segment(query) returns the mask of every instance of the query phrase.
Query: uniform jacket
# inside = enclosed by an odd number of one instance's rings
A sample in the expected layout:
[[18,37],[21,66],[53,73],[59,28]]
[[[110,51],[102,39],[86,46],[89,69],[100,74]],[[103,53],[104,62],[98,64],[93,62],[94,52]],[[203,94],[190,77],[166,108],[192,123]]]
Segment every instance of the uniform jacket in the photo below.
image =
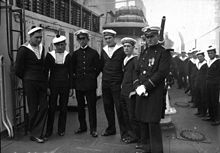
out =
[[213,83],[220,84],[220,59],[215,58],[217,59],[213,60],[214,61],[210,63],[206,63],[208,64],[207,76],[206,80]]
[[42,81],[46,81],[47,79],[46,75],[44,72],[44,60],[45,58],[44,51],[45,53],[44,48],[41,44],[40,46],[41,56],[40,54],[39,59],[34,52],[30,44],[28,43],[24,43],[18,50],[18,52],[16,57],[15,68],[15,74],[20,78],[24,80],[31,80]]
[[58,64],[54,61],[56,60],[55,50],[52,51],[47,53],[45,61],[45,72],[47,75],[48,76],[49,74],[49,86],[52,87],[67,87],[72,88],[72,72],[71,57],[69,53],[70,52],[64,51],[64,55],[63,64]]
[[93,90],[97,88],[97,78],[100,72],[100,59],[99,55],[97,51],[88,46],[84,49],[80,48],[72,53],[72,64],[74,77],[74,81],[75,89],[78,90],[84,90],[82,91],[89,90]]
[[196,65],[198,70],[197,71],[196,76],[196,80],[195,78],[196,82],[196,86],[199,86],[207,84],[206,83],[206,76],[208,67],[206,61],[203,62],[199,64],[198,62]]
[[[116,44],[115,49],[114,47],[114,52],[111,58],[109,57],[107,53],[108,52],[108,48],[106,45],[101,52],[101,68],[103,75],[102,74],[102,79],[103,81],[107,81],[111,83],[112,85],[116,85],[120,87],[122,80],[123,74],[122,67],[123,61],[125,57],[125,54],[123,50],[123,47]],[[103,87],[105,88],[105,86],[103,83]]]
[[140,85],[144,85],[148,94],[148,96],[137,96],[136,103],[136,116],[139,121],[146,122],[159,122],[161,118],[162,114],[163,99],[164,85],[165,87],[164,81],[169,72],[170,65],[171,61],[171,57],[170,52],[165,50],[161,45],[158,44],[154,46],[151,46],[147,49],[140,55],[138,63],[136,69],[137,77],[134,81],[134,87],[136,88]]
[[137,56],[133,56],[130,60],[129,59],[125,65],[124,64],[123,62],[123,72],[124,72],[121,88],[121,95],[126,96],[128,97],[130,93],[130,92],[134,91],[133,82],[134,78],[136,78],[135,67],[137,63]]

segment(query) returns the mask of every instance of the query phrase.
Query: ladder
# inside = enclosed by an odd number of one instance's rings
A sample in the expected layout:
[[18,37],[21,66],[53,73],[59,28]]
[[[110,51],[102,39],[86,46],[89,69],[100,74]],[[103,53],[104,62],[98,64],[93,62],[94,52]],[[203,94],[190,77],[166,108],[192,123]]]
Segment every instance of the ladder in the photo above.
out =
[[[27,123],[26,102],[25,96],[22,83],[22,80],[15,76],[14,67],[16,56],[18,49],[18,47],[24,43],[25,37],[25,20],[24,9],[18,8],[14,8],[10,5],[5,5],[7,6],[3,6],[6,10],[6,16],[7,32],[9,44],[8,49],[8,53],[11,63],[10,72],[11,82],[12,88],[11,86],[12,91],[13,115],[13,121],[14,129],[15,133],[23,127],[24,127],[24,131],[26,135],[27,133]],[[19,39],[20,38],[19,44],[15,44],[15,38]],[[17,27],[13,26],[15,22],[20,22],[19,23]]]

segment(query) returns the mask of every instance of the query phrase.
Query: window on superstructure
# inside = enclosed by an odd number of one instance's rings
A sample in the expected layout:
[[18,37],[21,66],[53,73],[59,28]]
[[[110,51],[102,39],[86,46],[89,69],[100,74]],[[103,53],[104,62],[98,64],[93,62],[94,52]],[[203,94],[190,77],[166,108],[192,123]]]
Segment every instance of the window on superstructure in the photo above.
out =
[[115,8],[117,8],[129,6],[135,6],[135,0],[115,0]]

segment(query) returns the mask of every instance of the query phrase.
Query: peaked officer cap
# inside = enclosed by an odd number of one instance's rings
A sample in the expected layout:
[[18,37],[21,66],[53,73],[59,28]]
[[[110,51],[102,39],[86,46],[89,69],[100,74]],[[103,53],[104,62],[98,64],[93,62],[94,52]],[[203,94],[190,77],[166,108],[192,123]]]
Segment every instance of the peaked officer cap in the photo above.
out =
[[88,37],[89,35],[89,34],[88,30],[82,29],[79,30],[74,33],[76,37],[77,36],[78,38],[78,35],[83,34],[87,35]]
[[146,35],[158,34],[161,29],[160,27],[156,26],[148,26],[143,28],[142,29],[142,30],[145,34]]

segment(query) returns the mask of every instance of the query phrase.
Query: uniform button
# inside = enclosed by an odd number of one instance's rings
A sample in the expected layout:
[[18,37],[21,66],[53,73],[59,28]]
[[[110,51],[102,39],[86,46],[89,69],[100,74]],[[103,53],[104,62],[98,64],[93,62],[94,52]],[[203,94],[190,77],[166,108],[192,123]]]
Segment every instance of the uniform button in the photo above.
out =
[[143,71],[144,76],[146,73],[146,71]]
[[85,64],[85,60],[83,63]]

